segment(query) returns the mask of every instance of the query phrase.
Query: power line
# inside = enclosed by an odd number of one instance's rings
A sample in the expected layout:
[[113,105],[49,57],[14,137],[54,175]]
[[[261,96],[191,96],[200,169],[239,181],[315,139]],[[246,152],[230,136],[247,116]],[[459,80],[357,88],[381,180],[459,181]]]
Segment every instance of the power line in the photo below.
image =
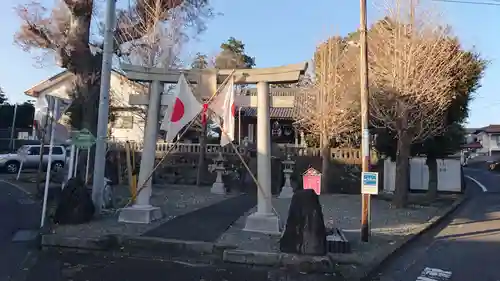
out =
[[490,0],[490,2],[479,1],[475,1],[457,0],[433,0],[431,1],[440,2],[453,3],[460,4],[479,5],[498,6],[500,6],[500,1],[496,0]]

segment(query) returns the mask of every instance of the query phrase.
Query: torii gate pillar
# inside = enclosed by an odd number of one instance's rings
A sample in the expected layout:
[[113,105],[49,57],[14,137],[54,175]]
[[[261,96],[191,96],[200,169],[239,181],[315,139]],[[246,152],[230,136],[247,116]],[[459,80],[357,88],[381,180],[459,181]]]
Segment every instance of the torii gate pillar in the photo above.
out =
[[[305,72],[307,68],[307,62],[299,64],[268,68],[248,69],[239,69],[235,71],[225,69],[217,70],[210,69],[204,70],[186,70],[182,71],[157,68],[150,68],[128,65],[121,65],[130,80],[147,82],[158,81],[165,83],[176,83],[181,73],[185,74],[188,81],[192,83],[201,84],[202,88],[210,89],[207,77],[211,77],[220,82],[233,72],[235,84],[257,84],[257,161],[258,165],[257,178],[259,183],[257,209],[255,213],[248,216],[244,230],[269,234],[280,234],[281,226],[278,215],[273,212],[271,189],[271,144],[269,83],[279,84],[296,83]],[[140,172],[149,175],[153,169],[149,162],[155,162],[144,155],[155,154],[153,145],[156,141],[157,134],[157,122],[150,122],[148,117],[148,123],[156,125],[151,127],[151,132],[145,134],[144,146]],[[237,106],[252,106],[252,98],[243,96],[237,96],[235,102]],[[154,103],[155,108],[164,103],[163,97],[158,99],[150,97],[148,101],[150,109]],[[149,202],[150,190],[140,202]],[[207,98],[213,93],[209,89]],[[154,110],[147,110],[149,115]],[[148,144],[148,149],[146,152],[146,144]],[[170,100],[166,96],[164,100]],[[140,173],[139,179],[143,178]]]
[[150,84],[149,93],[149,102],[148,111],[144,135],[143,152],[141,156],[140,169],[137,186],[139,189],[134,205],[122,209],[119,216],[119,222],[134,223],[144,223],[148,224],[162,217],[162,212],[160,207],[150,205],[150,200],[152,192],[152,180],[151,173],[154,169],[157,138],[158,132],[159,115],[161,95],[163,91],[163,83],[157,80],[153,80]]

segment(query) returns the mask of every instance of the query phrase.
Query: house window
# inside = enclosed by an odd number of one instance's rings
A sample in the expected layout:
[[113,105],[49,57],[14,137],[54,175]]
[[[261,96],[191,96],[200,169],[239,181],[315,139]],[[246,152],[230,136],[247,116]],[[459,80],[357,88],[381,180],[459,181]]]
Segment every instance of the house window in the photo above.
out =
[[500,146],[500,135],[492,135],[491,138],[493,143],[496,143],[497,146]]
[[250,143],[254,143],[254,136],[255,124],[248,124],[248,140]]
[[116,121],[116,123],[115,128],[122,129],[132,129],[133,127],[133,116],[119,116]]

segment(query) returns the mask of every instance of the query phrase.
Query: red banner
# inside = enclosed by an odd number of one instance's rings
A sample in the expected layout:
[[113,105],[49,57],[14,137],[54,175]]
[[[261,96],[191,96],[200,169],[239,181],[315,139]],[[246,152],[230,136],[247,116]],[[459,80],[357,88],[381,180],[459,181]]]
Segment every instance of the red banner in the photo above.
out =
[[206,103],[203,104],[203,109],[201,117],[201,121],[203,126],[205,126],[207,122],[207,114],[208,104]]

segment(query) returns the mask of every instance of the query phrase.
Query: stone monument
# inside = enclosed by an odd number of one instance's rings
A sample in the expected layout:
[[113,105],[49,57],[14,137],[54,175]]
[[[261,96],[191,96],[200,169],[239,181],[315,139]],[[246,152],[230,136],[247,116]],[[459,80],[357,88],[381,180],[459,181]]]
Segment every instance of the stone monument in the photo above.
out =
[[279,198],[292,198],[294,192],[293,188],[291,184],[291,175],[293,174],[295,162],[291,157],[291,154],[287,153],[286,158],[286,159],[282,161],[283,167],[283,171],[285,179],[285,182],[280,193]]
[[216,173],[216,179],[212,186],[211,191],[211,193],[222,195],[226,195],[226,191],[224,183],[222,177],[225,173],[226,169],[224,165],[225,160],[221,153],[219,153],[217,159],[216,157],[213,161],[215,162],[211,165],[210,171]]

